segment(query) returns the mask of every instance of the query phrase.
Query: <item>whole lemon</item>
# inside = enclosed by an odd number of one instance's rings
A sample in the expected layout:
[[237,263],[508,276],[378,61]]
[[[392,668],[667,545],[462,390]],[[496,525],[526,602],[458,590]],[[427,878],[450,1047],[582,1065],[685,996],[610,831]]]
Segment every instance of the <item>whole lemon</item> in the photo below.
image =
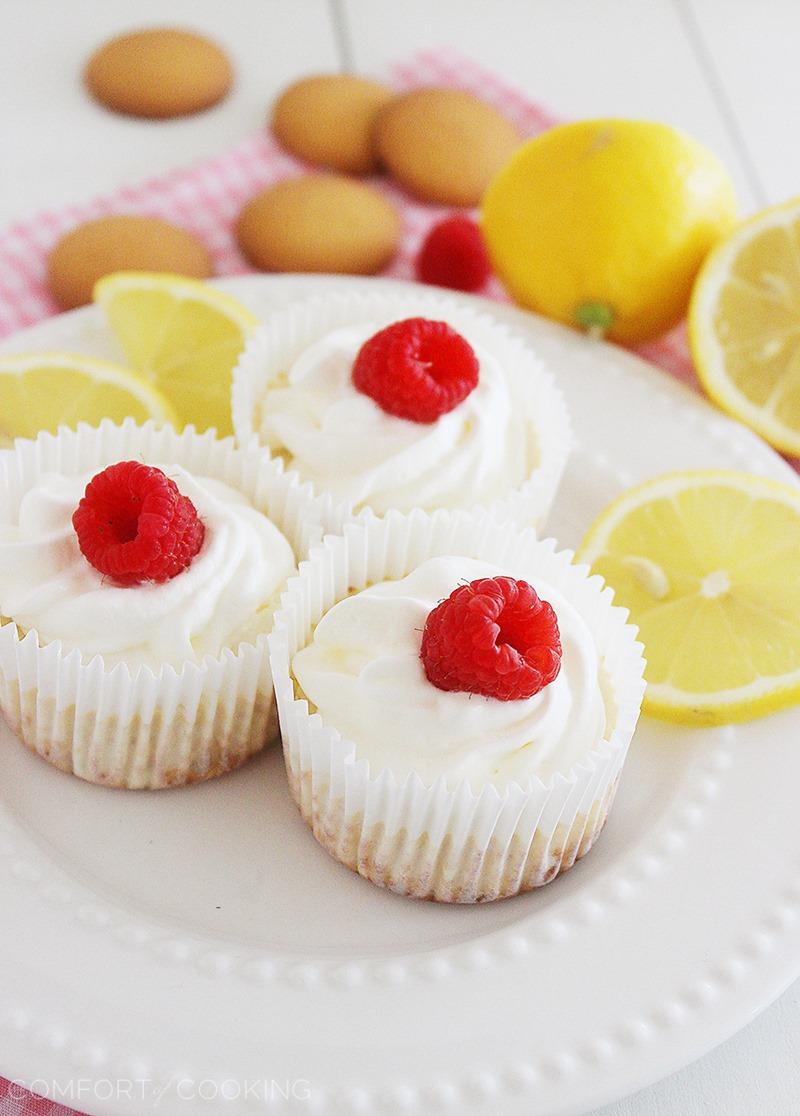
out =
[[520,304],[569,325],[587,328],[625,344],[653,338],[676,324],[685,315],[694,279],[707,253],[735,222],[736,202],[730,178],[716,156],[687,134],[661,123],[602,118],[555,127],[521,147],[492,181],[482,203],[482,223],[493,266],[512,296]]

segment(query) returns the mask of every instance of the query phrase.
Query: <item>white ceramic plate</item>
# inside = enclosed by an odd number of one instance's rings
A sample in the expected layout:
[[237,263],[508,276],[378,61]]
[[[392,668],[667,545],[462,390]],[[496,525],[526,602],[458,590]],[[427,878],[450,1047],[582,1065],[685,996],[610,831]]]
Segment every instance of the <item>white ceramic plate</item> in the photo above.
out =
[[[800,910],[800,828],[797,823],[800,711],[789,711],[747,726],[695,732],[642,721],[609,824],[595,851],[563,878],[537,893],[480,908],[446,907],[406,900],[373,887],[330,859],[308,833],[289,798],[277,748],[232,776],[185,791],[127,793],[93,787],[51,769],[2,730],[0,748],[0,1073],[61,1091],[66,1102],[92,1113],[253,1113],[420,1114],[478,1112],[500,1116],[564,1116],[586,1112],[674,1071],[744,1025],[800,974],[800,957],[791,928]],[[792,480],[795,475],[762,442],[658,371],[615,347],[593,343],[516,309],[485,305],[517,326],[553,365],[568,397],[580,443],[549,528],[566,544],[575,544],[595,513],[625,485],[671,468],[725,465]],[[5,342],[3,350],[57,346],[115,355],[97,310],[71,313]],[[297,296],[363,280],[248,276],[223,284],[261,315]]]

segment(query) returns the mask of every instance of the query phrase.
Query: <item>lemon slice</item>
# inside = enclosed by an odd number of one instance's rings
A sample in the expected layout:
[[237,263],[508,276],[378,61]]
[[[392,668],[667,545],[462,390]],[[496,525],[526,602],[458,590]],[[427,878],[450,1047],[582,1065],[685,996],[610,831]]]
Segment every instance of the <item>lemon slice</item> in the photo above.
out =
[[221,437],[232,433],[230,402],[232,372],[247,336],[258,321],[246,308],[229,295],[199,281],[162,273],[119,272],[101,279],[95,287],[94,298],[104,310],[109,324],[131,364],[172,402],[182,423],[192,423],[200,431],[214,426]]
[[690,724],[711,725],[751,719],[800,701],[800,487],[738,472],[706,470],[666,474],[632,489],[607,508],[592,525],[577,554],[614,589],[616,602],[629,609],[645,647],[647,690],[643,709],[656,717]]
[[8,445],[17,437],[34,438],[40,430],[55,432],[60,424],[75,427],[80,420],[96,426],[106,416],[118,422],[130,416],[140,423],[150,419],[162,422],[175,422],[176,416],[171,404],[156,388],[130,371],[111,363],[76,354],[56,351],[0,356],[0,443]]
[[774,446],[789,454],[800,455],[800,198],[760,213],[742,225],[709,255],[698,277],[690,306],[690,341],[698,374],[709,395],[724,409],[757,431]]

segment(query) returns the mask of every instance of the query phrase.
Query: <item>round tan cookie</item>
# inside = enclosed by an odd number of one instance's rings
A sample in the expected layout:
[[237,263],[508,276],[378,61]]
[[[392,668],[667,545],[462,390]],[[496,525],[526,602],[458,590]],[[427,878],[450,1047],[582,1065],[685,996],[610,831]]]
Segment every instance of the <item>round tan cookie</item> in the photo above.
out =
[[392,204],[372,188],[348,178],[331,175],[310,175],[283,181],[259,193],[245,205],[238,219],[235,233],[243,253],[255,267],[268,271],[372,274],[382,269],[390,260],[397,248],[400,231],[399,217]]
[[48,280],[53,296],[62,307],[67,309],[90,303],[95,283],[103,276],[123,270],[168,272],[203,279],[213,274],[213,263],[204,245],[189,233],[156,217],[119,215],[90,221],[75,228],[63,236],[51,251],[47,261]]
[[119,113],[148,118],[167,118],[195,113],[214,105],[229,92],[233,79],[233,71],[227,55],[213,42],[195,33],[180,29],[154,28],[122,35],[101,46],[89,60],[84,75],[87,87],[95,98],[108,108]]
[[399,96],[381,110],[375,121],[374,140],[377,153],[393,177],[408,190],[425,200],[451,205],[474,206],[479,203],[488,184],[522,141],[513,125],[495,109],[466,91],[438,88],[424,88]]
[[335,74],[309,77],[292,84],[281,95],[274,106],[271,125],[274,134],[284,147],[295,155],[309,162],[351,174],[367,174],[376,169],[377,163],[373,149],[372,130],[377,112],[394,97],[392,91],[373,81],[347,74]]

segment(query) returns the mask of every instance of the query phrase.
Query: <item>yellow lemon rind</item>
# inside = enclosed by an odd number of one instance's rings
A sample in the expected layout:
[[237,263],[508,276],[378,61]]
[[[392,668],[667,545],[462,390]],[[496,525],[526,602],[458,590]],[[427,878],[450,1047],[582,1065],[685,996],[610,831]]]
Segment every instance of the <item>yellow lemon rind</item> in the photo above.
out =
[[758,697],[745,698],[725,695],[737,692],[725,691],[704,695],[702,700],[697,700],[697,695],[671,696],[665,687],[648,683],[642,707],[643,713],[660,720],[701,727],[712,727],[726,724],[748,722],[800,703],[800,672],[775,681],[773,686]]
[[494,268],[517,303],[573,328],[582,327],[624,344],[651,340],[684,318],[696,274],[709,250],[734,226],[736,215],[735,191],[719,157],[687,133],[662,123],[607,117],[558,126],[523,144],[490,183],[481,204],[481,223]]

